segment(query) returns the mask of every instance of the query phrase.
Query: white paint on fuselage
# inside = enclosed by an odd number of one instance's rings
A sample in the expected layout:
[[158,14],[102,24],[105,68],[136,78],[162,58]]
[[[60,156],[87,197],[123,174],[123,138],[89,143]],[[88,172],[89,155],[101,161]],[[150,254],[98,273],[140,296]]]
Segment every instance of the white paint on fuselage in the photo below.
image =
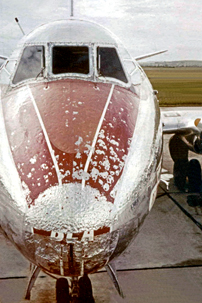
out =
[[[2,107],[2,103],[1,96],[0,97],[0,143],[1,141],[0,148],[0,179],[11,196],[11,198],[16,205],[19,210],[23,211],[27,209],[27,204],[25,200],[25,197],[22,190],[21,180],[20,179],[13,159],[7,135],[4,120],[4,116]],[[2,199],[0,199],[0,203],[4,204],[6,205],[5,201],[2,201]],[[1,93],[1,86],[0,88],[0,95]]]
[[157,115],[153,93],[147,79],[145,79],[147,92],[148,97],[140,100],[137,121],[129,152],[122,175],[119,181],[119,185],[117,188],[117,193],[114,204],[114,210],[118,215],[118,219],[113,226],[113,230],[114,230],[125,224],[134,218],[140,216],[141,218],[148,213],[151,193],[152,190],[159,181],[160,175],[160,170],[157,175],[156,167],[157,169],[157,155],[159,152],[160,147],[162,143],[162,133],[160,121],[159,122],[159,126],[156,126]]
[[[27,203],[21,181],[14,162],[9,144],[5,126],[1,95],[0,96],[0,143],[1,141],[0,148],[0,225],[6,233],[10,240],[19,246],[22,246],[23,238],[23,226],[24,222],[23,220],[24,214],[28,208]],[[1,86],[0,91],[1,93]]]

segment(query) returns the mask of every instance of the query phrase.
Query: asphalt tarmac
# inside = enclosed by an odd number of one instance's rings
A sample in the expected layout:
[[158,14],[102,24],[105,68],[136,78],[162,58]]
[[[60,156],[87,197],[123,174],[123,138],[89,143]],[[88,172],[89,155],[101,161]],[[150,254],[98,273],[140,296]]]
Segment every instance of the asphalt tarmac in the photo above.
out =
[[[197,303],[201,303],[202,297],[202,232],[201,228],[202,220],[202,208],[200,205],[200,196],[194,195],[194,201],[199,201],[199,203],[190,203],[190,193],[180,193],[173,183],[172,168],[173,164],[168,151],[168,144],[169,136],[166,136],[164,142],[164,153],[162,178],[165,182],[161,182],[156,201],[140,232],[133,243],[127,249],[115,262],[119,281],[125,296],[125,299],[120,298],[115,289],[110,279],[105,271],[94,274],[90,276],[93,287],[94,298],[96,303]],[[24,300],[23,297],[28,280],[29,264],[12,245],[2,236],[0,236],[1,243],[0,248],[0,303],[55,303],[55,280],[42,273],[35,283],[30,301]],[[191,158],[198,158],[202,163],[202,157],[197,157],[191,153]],[[169,189],[169,195],[164,193]]]

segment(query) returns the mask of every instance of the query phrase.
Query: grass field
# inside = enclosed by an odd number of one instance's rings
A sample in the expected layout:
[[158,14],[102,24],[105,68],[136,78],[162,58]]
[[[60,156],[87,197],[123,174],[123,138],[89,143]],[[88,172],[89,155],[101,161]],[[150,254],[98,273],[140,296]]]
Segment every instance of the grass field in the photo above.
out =
[[144,67],[144,70],[149,78],[152,84],[154,89],[158,90],[158,97],[160,106],[198,106],[202,105],[202,68],[198,67],[178,67],[174,68],[154,67]]

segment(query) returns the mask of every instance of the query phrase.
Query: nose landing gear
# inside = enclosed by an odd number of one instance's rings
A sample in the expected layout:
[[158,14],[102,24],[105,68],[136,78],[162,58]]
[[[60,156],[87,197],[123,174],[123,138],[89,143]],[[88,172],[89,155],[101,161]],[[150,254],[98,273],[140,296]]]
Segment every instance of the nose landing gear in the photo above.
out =
[[79,277],[73,277],[71,280],[71,284],[70,288],[67,279],[63,278],[59,278],[56,282],[56,302],[59,303],[95,303],[93,296],[92,287],[91,281],[87,275],[88,274],[84,274],[84,276],[79,279],[77,278]]
[[69,285],[67,279],[63,278],[59,278],[58,280],[57,278],[56,285],[56,299],[57,303],[70,303],[70,302]]
[[92,286],[91,282],[87,274],[84,274],[84,276],[80,278],[78,282],[79,282],[79,298],[81,303],[93,303],[95,302],[93,297]]

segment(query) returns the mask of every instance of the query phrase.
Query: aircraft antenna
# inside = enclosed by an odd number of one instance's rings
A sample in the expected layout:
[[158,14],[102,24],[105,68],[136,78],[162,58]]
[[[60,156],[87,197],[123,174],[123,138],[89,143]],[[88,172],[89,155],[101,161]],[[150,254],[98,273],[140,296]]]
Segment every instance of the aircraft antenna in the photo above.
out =
[[73,3],[74,5],[73,0],[71,0],[71,15],[69,16],[73,17]]
[[18,18],[15,18],[15,20],[23,34],[24,36],[25,34],[25,33],[22,28],[19,22]]

